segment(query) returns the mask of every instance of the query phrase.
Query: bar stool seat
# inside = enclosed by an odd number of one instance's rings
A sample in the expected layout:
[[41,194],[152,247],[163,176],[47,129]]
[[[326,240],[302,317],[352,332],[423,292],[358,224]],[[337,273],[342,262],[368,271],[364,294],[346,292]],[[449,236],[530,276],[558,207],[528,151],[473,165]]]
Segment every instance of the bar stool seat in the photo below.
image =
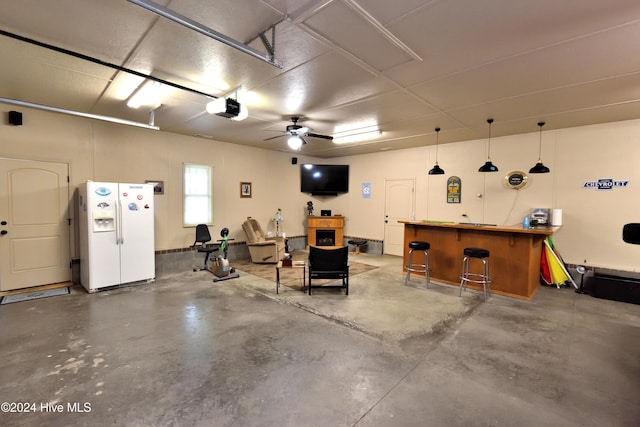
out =
[[[426,286],[429,287],[430,275],[429,273],[430,269],[428,259],[428,252],[430,248],[430,243],[422,241],[411,241],[408,246],[409,248],[408,258],[408,262],[405,268],[407,272],[405,280],[405,286],[407,285],[410,279],[410,275],[412,272],[419,273],[425,273],[426,282]],[[425,260],[424,264],[413,264],[413,254],[414,250],[421,251],[425,254]]]
[[490,254],[489,250],[481,248],[465,248],[463,252],[464,256],[468,256],[474,258],[487,258],[491,255]]
[[[459,294],[460,297],[464,288],[466,290],[467,285],[469,282],[483,285],[484,299],[486,301],[488,292],[491,296],[490,284],[492,280],[489,275],[489,261],[490,251],[484,248],[468,247],[463,250],[464,259],[463,257],[462,272],[460,278],[461,280]],[[483,268],[482,273],[469,272],[469,262],[471,258],[479,259],[483,264]]]

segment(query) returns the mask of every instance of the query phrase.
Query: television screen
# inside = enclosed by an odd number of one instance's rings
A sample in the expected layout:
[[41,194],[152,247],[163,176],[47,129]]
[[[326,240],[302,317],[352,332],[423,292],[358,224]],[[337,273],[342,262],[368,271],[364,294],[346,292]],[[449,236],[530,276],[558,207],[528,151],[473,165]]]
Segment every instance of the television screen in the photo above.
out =
[[301,192],[306,193],[310,193],[314,195],[336,195],[340,193],[347,193],[349,185],[349,165],[329,165],[307,164],[301,164]]

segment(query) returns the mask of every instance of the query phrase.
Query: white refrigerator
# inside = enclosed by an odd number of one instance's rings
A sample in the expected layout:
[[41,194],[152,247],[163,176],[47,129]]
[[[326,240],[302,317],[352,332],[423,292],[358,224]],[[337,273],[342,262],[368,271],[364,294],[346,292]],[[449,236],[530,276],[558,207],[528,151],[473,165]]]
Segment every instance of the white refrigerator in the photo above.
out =
[[95,182],[89,181],[80,185],[78,194],[80,235],[80,275],[81,283],[88,292],[94,292],[101,288],[141,281],[152,281],[155,277],[154,216],[154,188],[152,184],[138,184]]

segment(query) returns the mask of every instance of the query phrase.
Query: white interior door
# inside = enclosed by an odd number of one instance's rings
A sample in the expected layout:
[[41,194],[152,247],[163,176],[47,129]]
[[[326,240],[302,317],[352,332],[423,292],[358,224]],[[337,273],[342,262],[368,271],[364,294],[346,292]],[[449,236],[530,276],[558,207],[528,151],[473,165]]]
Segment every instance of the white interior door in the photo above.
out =
[[399,224],[397,220],[410,220],[414,214],[415,204],[415,179],[399,179],[385,181],[385,222],[384,245],[384,253],[390,255],[403,256],[404,246],[404,224]]
[[71,229],[68,223],[69,196],[68,181],[68,164],[8,159],[0,159],[0,290],[4,291],[55,283],[71,281],[69,234]]

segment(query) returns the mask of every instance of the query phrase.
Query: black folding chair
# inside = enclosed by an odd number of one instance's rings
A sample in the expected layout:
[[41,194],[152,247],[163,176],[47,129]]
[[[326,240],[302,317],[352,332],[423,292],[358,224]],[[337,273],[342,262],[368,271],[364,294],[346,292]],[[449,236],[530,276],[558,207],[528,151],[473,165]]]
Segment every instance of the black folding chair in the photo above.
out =
[[314,246],[310,246],[308,262],[308,282],[309,296],[312,292],[312,279],[341,279],[341,285],[320,285],[315,287],[331,287],[345,289],[345,294],[349,295],[349,275],[348,252],[348,247],[344,246],[339,248],[326,249]]

